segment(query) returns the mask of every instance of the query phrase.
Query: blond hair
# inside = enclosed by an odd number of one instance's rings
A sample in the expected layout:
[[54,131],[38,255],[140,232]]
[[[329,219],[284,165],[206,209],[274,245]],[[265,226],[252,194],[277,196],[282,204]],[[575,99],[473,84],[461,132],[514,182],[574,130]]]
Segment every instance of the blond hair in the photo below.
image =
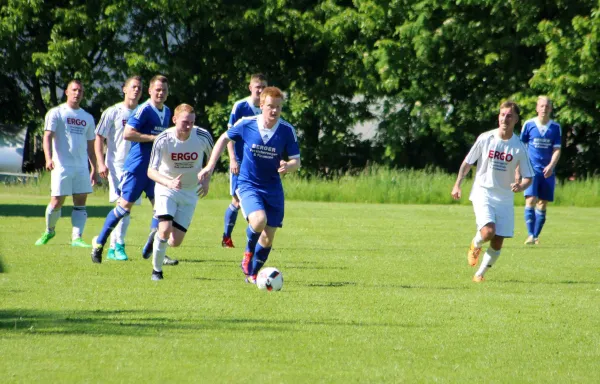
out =
[[186,112],[190,114],[195,114],[195,110],[194,109],[191,105],[183,103],[177,106],[174,111],[174,116],[177,116],[182,113]]

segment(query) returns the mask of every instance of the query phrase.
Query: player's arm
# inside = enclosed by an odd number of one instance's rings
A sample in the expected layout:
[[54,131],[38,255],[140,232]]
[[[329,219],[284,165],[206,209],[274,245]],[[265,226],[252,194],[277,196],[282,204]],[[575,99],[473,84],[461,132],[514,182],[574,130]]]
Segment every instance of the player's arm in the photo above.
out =
[[131,126],[127,124],[124,130],[123,137],[126,140],[134,142],[153,142],[156,137],[155,135],[141,133]]
[[108,178],[108,169],[105,163],[104,154],[104,144],[105,138],[101,135],[97,134],[94,143],[94,151],[96,156],[97,162],[97,170],[100,177],[104,178]]
[[464,180],[470,171],[471,169],[472,164],[468,163],[465,159],[465,161],[463,161],[458,172],[457,180],[456,181],[452,190],[452,197],[456,200],[460,199],[461,197],[461,185]]
[[227,143],[227,149],[230,160],[230,172],[235,175],[239,175],[239,164],[236,159],[235,154],[234,147],[234,143],[235,142],[231,141]]
[[50,171],[54,169],[54,164],[52,158],[52,143],[54,139],[54,132],[49,130],[45,130],[43,140],[43,149],[45,157],[45,165],[46,169]]
[[557,164],[561,154],[561,148],[559,147],[554,147],[550,163],[545,167],[543,171],[544,173],[544,177],[547,178],[551,176],[554,172],[554,170]]
[[95,140],[88,140],[87,143],[87,148],[88,156],[90,164],[90,180],[93,186],[94,185],[96,184],[96,165],[97,159],[95,151]]
[[516,193],[519,192],[525,191],[531,184],[533,179],[530,177],[523,177],[520,182],[516,182],[512,184],[511,185],[511,190]]
[[225,131],[220,137],[217,141],[213,149],[210,157],[206,166],[199,172],[198,177],[199,181],[203,182],[206,178],[210,178],[213,172],[217,162],[224,150],[226,146],[231,140]]
[[301,164],[301,161],[299,157],[296,157],[291,159],[287,162],[283,160],[280,161],[280,167],[277,171],[281,174],[285,174],[296,171],[300,168]]
[[170,189],[175,190],[181,190],[181,179],[182,175],[181,174],[174,178],[161,174],[157,169],[150,167],[147,173],[148,177],[157,183],[162,185]]

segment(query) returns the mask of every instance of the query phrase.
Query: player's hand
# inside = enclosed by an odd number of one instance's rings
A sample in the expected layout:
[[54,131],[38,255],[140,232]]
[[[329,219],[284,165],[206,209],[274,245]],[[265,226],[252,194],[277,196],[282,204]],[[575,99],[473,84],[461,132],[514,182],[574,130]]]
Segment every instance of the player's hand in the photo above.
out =
[[167,187],[174,190],[180,190],[182,186],[182,184],[181,180],[182,174],[181,174],[176,177],[176,178],[169,180],[168,184],[167,182]]
[[278,170],[279,173],[283,175],[285,175],[288,171],[288,164],[286,161],[282,160],[280,162],[280,167]]
[[97,184],[96,175],[95,171],[93,169],[90,173],[90,182],[92,186],[95,186]]
[[235,175],[238,175],[239,173],[239,164],[236,160],[232,158],[230,162],[230,172]]
[[520,183],[512,183],[511,186],[511,191],[516,193],[524,190],[521,185]]
[[460,187],[455,185],[452,190],[451,194],[454,200],[459,200],[461,197],[461,189]]
[[108,173],[109,173],[108,169],[106,165],[99,165],[98,168],[98,174],[101,178],[105,179],[108,177]]
[[197,176],[199,181],[202,182],[207,179],[209,179],[210,180],[212,173],[213,170],[207,166],[200,171]]
[[53,160],[46,160],[45,168],[49,171],[52,171],[55,167]]
[[553,173],[553,168],[549,165],[543,169],[543,173],[545,178],[549,178]]
[[204,197],[208,194],[209,188],[210,179],[207,179],[203,182],[199,182],[198,185],[196,189],[196,193],[199,198],[203,198]]

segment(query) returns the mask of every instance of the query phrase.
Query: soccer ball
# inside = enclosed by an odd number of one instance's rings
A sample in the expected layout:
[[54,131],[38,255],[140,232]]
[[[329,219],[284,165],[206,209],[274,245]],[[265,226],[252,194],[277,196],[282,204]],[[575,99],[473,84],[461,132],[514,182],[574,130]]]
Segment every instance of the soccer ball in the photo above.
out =
[[256,283],[257,287],[262,290],[274,291],[278,291],[282,289],[283,285],[283,276],[281,272],[277,269],[273,267],[268,267],[259,271],[257,276]]

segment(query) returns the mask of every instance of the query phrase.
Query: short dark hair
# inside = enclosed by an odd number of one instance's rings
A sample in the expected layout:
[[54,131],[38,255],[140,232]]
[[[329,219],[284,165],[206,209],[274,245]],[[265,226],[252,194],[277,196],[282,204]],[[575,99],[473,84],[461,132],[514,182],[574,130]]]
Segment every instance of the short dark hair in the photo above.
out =
[[268,82],[267,78],[264,74],[260,73],[255,73],[250,76],[250,82],[257,80],[263,82]]
[[160,74],[152,77],[150,81],[149,86],[151,86],[155,83],[153,82],[159,81],[163,83],[168,83],[168,79],[164,75],[160,75]]
[[513,101],[509,100],[504,102],[503,102],[500,107],[500,109],[509,108],[511,108],[519,117],[520,115],[520,109],[518,105]]
[[124,88],[125,87],[132,81],[135,80],[140,81],[138,82],[143,83],[142,77],[138,75],[134,75],[129,77],[125,80],[125,81],[122,87]]
[[65,90],[73,83],[77,84],[81,87],[83,88],[83,84],[82,84],[81,80],[77,79],[73,79],[69,81],[65,89]]

